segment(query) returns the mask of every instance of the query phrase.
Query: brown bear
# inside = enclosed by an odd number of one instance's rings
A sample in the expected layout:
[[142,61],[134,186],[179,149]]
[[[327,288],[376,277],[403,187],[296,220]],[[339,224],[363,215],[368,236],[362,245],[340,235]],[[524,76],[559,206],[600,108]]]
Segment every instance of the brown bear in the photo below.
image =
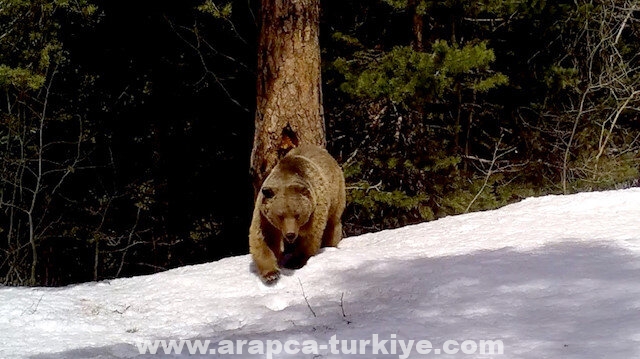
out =
[[345,182],[342,170],[333,157],[323,148],[313,145],[304,145],[290,151],[274,168],[265,180],[256,199],[249,236],[250,252],[261,279],[268,284],[276,282],[280,276],[280,266],[287,268],[296,269],[304,266],[309,258],[317,253],[321,246],[336,246],[342,238],[341,216],[345,207]]

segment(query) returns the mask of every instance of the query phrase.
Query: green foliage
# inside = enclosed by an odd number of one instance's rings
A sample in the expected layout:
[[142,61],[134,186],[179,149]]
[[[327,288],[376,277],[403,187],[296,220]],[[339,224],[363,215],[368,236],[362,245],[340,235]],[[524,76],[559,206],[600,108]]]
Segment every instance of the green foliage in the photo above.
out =
[[[460,170],[466,164],[455,139],[466,129],[460,118],[491,116],[489,112],[475,114],[474,106],[480,97],[509,84],[507,75],[492,69],[497,57],[487,41],[473,39],[462,43],[436,39],[431,42],[426,51],[419,51],[409,46],[394,46],[388,52],[380,49],[364,49],[360,42],[350,38],[349,44],[359,44],[357,51],[335,58],[330,69],[341,75],[340,91],[359,103],[369,104],[370,108],[355,106],[360,116],[370,117],[370,122],[362,125],[363,141],[369,143],[366,155],[359,155],[344,169],[351,184],[346,219],[369,228],[387,228],[410,223],[414,223],[464,211],[475,195],[473,183],[467,183]],[[459,3],[420,1],[411,5],[419,7],[415,11],[463,5]],[[487,208],[498,203],[481,196],[474,202],[474,208]],[[398,10],[404,10],[410,4],[406,1],[383,1]],[[424,108],[444,104],[440,112],[426,112]],[[334,39],[344,42],[342,32],[338,32]],[[450,113],[457,113],[457,120]],[[460,205],[455,205],[457,197]]]
[[471,88],[484,92],[507,83],[507,77],[503,74],[489,72],[489,65],[496,59],[493,51],[487,48],[487,43],[467,44],[461,47],[449,44],[445,41],[439,40],[433,43],[431,52],[418,52],[409,47],[395,47],[387,53],[376,54],[372,57],[370,52],[359,52],[354,55],[354,59],[349,61],[344,58],[337,58],[332,65],[345,77],[345,82],[340,85],[341,90],[351,95],[376,100],[385,97],[396,103],[408,103],[417,98],[424,100],[439,98],[452,89],[454,84],[469,80]]
[[479,2],[456,0],[447,0],[443,1],[433,0],[417,0],[411,4],[408,0],[380,0],[384,3],[396,10],[406,10],[411,6],[415,7],[415,11],[421,15],[427,15],[435,10],[446,9],[461,9],[469,16],[477,16],[481,14],[488,14],[500,16],[505,14],[512,15],[518,11],[534,11],[537,9],[542,8],[546,5],[546,1],[529,1],[525,2],[517,0],[490,0]]
[[518,181],[512,181],[502,174],[497,174],[490,177],[485,187],[485,178],[480,176],[476,176],[468,180],[464,180],[460,178],[450,185],[450,191],[443,195],[440,204],[440,215],[449,215],[465,213],[468,207],[470,212],[480,211],[494,209],[525,198],[539,195],[541,191],[537,190],[526,183]]
[[367,182],[362,181],[351,186],[348,192],[348,199],[351,204],[362,206],[368,215],[370,219],[374,219],[377,214],[386,207],[389,207],[406,211],[410,210],[417,209],[419,205],[425,202],[429,198],[424,194],[420,194],[411,196],[399,190],[387,191],[375,188]]
[[451,170],[455,170],[462,161],[462,158],[459,156],[447,156],[442,153],[438,157],[434,158],[433,164],[425,166],[424,169],[426,171],[434,171]]
[[213,0],[207,0],[196,8],[201,12],[210,15],[217,19],[229,19],[232,14],[232,1],[225,4],[220,5],[216,4]]
[[[382,185],[382,181],[375,185],[362,179],[362,167],[366,164],[361,161],[356,161],[343,165],[343,170],[347,184],[347,190],[348,216],[357,216],[361,225],[376,227],[380,225],[384,227],[393,227],[409,222],[414,222],[433,219],[433,213],[428,206],[429,197],[424,193],[409,194],[402,190],[385,190]],[[393,171],[411,167],[409,162],[400,163],[400,158],[392,157],[384,161],[378,158],[372,160],[377,164]],[[381,213],[385,214],[382,218]]]
[[353,47],[358,48],[362,47],[362,45],[358,39],[338,31],[339,32],[334,32],[332,35],[332,39],[338,42],[341,42],[349,46]]
[[[571,182],[572,192],[593,191],[599,191],[622,187],[626,184],[631,183],[640,179],[640,160],[633,155],[628,153],[618,157],[601,157],[595,164],[591,161],[587,162],[587,167],[581,167],[587,171],[584,175],[577,176],[575,180]],[[581,168],[579,163],[573,163],[574,168]]]
[[486,92],[497,87],[508,84],[508,77],[503,74],[499,73],[490,76],[484,79],[476,80],[472,86],[473,89],[479,92]]
[[396,9],[405,9],[408,5],[408,0],[382,0],[383,2]]
[[[366,228],[382,228],[474,210],[492,209],[528,196],[559,192],[560,175],[566,150],[569,191],[614,188],[626,183],[638,183],[638,124],[629,110],[616,113],[620,107],[637,108],[640,97],[634,94],[640,87],[636,69],[640,66],[639,23],[628,18],[629,0],[619,7],[604,1],[536,1],[498,0],[471,2],[455,0],[433,1],[381,0],[379,14],[375,5],[368,6],[372,19],[385,18],[369,29],[377,29],[394,23],[393,31],[381,31],[378,38],[360,30],[368,27],[356,18],[351,28],[337,26],[334,41],[354,45],[337,52],[327,71],[328,82],[340,90],[335,96],[341,100],[328,113],[336,112],[354,132],[340,126],[340,117],[332,120],[342,136],[333,146],[352,155],[351,163],[358,168],[350,181],[356,189],[346,216],[347,222],[360,223],[367,217]],[[414,43],[412,23],[416,14],[428,14],[423,52],[403,44]],[[384,192],[387,199],[396,191],[403,194],[403,200],[385,202],[377,192]],[[421,198],[416,206],[428,209],[417,214],[414,198]],[[495,150],[498,144],[511,150],[505,153]],[[405,27],[405,37],[396,35],[403,23]],[[344,33],[350,34],[349,42],[342,39]],[[572,142],[567,150],[567,139],[572,136]]]
[[546,85],[551,89],[556,90],[560,90],[576,88],[578,85],[580,80],[579,76],[579,72],[577,68],[566,68],[558,66],[551,66],[549,70],[545,79]]
[[91,22],[97,10],[96,6],[87,0],[72,1],[62,0],[47,1],[43,0],[29,1],[12,0],[3,2],[0,9],[0,86],[5,87],[10,85],[17,89],[24,90],[36,90],[41,88],[46,80],[46,74],[50,68],[64,63],[66,59],[65,52],[61,40],[59,16],[65,16],[71,18],[77,18],[83,22]]
[[570,172],[568,182],[569,192],[576,192],[602,190],[620,187],[640,179],[640,158],[636,151],[620,151],[621,148],[625,148],[628,143],[634,143],[633,133],[619,133],[613,134],[613,143],[607,156],[597,157],[600,144],[592,139],[605,135],[600,127],[587,126],[576,134],[574,155],[570,159],[569,164]]
[[205,241],[213,237],[220,235],[222,230],[221,225],[215,218],[207,217],[209,218],[200,218],[192,224],[192,229],[189,233],[189,237],[195,241]]
[[35,74],[30,70],[22,68],[11,68],[6,65],[0,65],[0,88],[6,88],[11,86],[23,90],[36,90],[41,88],[45,82],[45,77],[39,74]]

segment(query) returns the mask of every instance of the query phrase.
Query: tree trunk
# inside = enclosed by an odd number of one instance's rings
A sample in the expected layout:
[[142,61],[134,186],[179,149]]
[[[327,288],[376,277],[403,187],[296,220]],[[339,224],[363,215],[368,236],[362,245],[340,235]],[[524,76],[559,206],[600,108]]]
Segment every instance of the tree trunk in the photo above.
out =
[[424,47],[423,33],[424,29],[424,20],[422,15],[419,10],[420,1],[416,0],[409,0],[408,5],[410,13],[412,17],[412,30],[413,38],[411,43],[412,47],[415,51],[423,51]]
[[316,144],[322,146],[326,146],[325,131],[322,104],[319,37],[319,0],[263,0],[261,11],[261,30],[258,47],[257,100],[253,149],[251,157],[251,171],[255,193],[258,191],[264,179],[280,158],[291,149],[301,144]]

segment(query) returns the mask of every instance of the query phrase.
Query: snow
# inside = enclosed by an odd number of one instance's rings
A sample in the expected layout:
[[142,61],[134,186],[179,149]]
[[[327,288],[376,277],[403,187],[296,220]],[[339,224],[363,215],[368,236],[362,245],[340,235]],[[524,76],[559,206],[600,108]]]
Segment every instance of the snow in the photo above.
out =
[[[504,358],[640,358],[640,187],[626,190],[533,198],[496,210],[449,217],[432,222],[344,239],[338,249],[329,248],[313,258],[300,270],[287,272],[275,286],[266,287],[251,270],[251,260],[248,255],[223,259],[213,263],[184,267],[153,275],[82,284],[61,288],[26,288],[0,287],[0,358],[59,358],[218,357],[214,355],[167,354],[141,355],[136,344],[143,340],[200,339],[217,343],[223,340],[313,340],[326,345],[334,334],[339,339],[370,340],[375,333],[381,339],[428,340],[438,349],[448,340],[503,340]],[[322,348],[317,355],[275,353],[274,358],[400,357],[396,355],[372,355],[370,346],[368,355],[346,355]],[[460,353],[443,357],[487,358],[501,356],[480,354],[465,355]],[[409,358],[437,357],[434,352],[427,355],[412,351]],[[229,357],[260,358],[246,353]]]

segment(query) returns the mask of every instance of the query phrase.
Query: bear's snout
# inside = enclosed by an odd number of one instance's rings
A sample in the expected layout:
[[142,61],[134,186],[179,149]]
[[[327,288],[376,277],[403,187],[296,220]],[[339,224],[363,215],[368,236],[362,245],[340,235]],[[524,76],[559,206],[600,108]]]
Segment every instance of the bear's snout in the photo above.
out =
[[284,219],[283,228],[283,233],[284,237],[287,242],[292,243],[297,238],[298,234],[298,227],[295,218],[286,218]]
[[289,232],[285,233],[285,239],[290,243],[291,243],[297,238],[297,234],[294,232]]

